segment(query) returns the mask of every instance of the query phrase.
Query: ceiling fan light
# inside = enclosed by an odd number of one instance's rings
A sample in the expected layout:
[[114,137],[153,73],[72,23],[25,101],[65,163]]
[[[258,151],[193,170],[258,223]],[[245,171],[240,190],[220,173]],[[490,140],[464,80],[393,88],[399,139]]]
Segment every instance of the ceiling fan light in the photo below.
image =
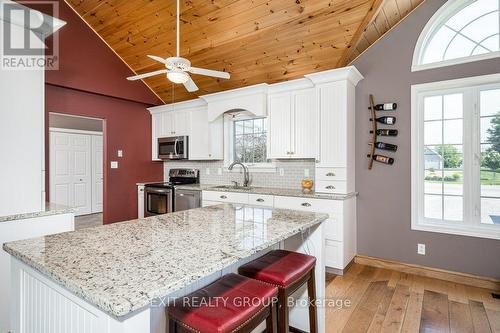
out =
[[189,79],[189,75],[186,73],[182,71],[174,71],[176,72],[171,72],[167,73],[167,77],[171,82],[180,84],[183,83],[187,82]]

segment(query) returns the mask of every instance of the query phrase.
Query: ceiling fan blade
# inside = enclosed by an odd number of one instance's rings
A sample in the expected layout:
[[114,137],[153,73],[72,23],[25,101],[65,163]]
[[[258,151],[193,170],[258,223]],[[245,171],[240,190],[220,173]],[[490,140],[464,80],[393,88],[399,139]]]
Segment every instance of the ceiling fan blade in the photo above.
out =
[[158,56],[150,55],[146,55],[150,58],[156,61],[160,62],[164,64],[166,64],[166,60],[165,59]]
[[184,83],[183,83],[185,87],[189,92],[193,92],[198,90],[199,89],[190,76],[189,80]]
[[142,79],[153,76],[157,75],[162,74],[168,73],[170,71],[167,69],[161,69],[163,70],[159,70],[151,72],[138,75],[130,77],[127,77],[127,80],[132,81]]
[[230,74],[226,72],[199,68],[195,67],[190,67],[189,72],[190,72],[194,74],[204,75],[208,76],[221,78],[225,79],[229,79],[230,78]]

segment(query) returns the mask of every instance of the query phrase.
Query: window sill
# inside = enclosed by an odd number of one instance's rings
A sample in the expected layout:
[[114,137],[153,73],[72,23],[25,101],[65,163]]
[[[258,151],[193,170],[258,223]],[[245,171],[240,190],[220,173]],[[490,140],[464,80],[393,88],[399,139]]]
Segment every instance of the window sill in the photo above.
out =
[[459,222],[449,222],[452,223],[456,223],[456,225],[427,221],[422,221],[418,223],[412,223],[411,229],[413,230],[439,233],[455,235],[474,237],[500,240],[500,226],[496,225],[472,225]]
[[[270,164],[251,165],[247,165],[249,172],[254,173],[276,173],[277,169],[274,163],[268,163]],[[240,165],[236,165],[233,169],[234,170],[228,170],[228,168],[230,164],[224,164],[224,172],[229,173],[240,173],[242,172],[242,168]]]

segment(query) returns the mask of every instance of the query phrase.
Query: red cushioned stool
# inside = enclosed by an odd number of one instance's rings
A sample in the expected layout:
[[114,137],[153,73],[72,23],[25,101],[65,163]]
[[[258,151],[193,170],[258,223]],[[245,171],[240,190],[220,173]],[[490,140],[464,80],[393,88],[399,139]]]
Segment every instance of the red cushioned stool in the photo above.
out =
[[317,315],[315,303],[316,297],[314,268],[316,261],[315,257],[295,252],[280,250],[274,250],[255,260],[244,265],[239,268],[239,274],[258,280],[278,286],[278,303],[279,307],[278,328],[278,333],[287,333],[289,329],[289,319],[288,297],[292,294],[307,282],[309,302],[309,321],[311,333],[317,333]]
[[275,305],[278,288],[268,284],[232,273],[224,276],[211,284],[177,300],[167,308],[169,319],[169,333],[186,332],[217,333],[226,333],[237,332],[246,333],[250,332],[266,319],[267,332],[276,333],[276,316]]

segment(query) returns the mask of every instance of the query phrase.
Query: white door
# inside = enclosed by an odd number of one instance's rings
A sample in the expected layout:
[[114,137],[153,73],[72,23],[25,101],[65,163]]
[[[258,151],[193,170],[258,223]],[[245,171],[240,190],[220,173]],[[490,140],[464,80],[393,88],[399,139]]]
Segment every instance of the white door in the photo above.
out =
[[98,213],[103,211],[103,137],[100,135],[92,135],[92,213]]
[[50,132],[50,202],[70,206],[77,209],[75,215],[79,215],[90,214],[92,210],[91,200],[92,196],[91,190],[92,186],[91,163],[91,136],[89,135],[58,132]]
[[290,146],[291,134],[290,136],[291,128],[291,97],[290,92],[269,97],[269,136],[267,149],[269,158],[290,158],[291,147]]
[[293,93],[293,104],[294,116],[292,117],[293,123],[291,134],[292,136],[292,146],[291,151],[292,158],[318,158],[319,142],[319,114],[318,101],[316,89],[315,88],[298,91]]

